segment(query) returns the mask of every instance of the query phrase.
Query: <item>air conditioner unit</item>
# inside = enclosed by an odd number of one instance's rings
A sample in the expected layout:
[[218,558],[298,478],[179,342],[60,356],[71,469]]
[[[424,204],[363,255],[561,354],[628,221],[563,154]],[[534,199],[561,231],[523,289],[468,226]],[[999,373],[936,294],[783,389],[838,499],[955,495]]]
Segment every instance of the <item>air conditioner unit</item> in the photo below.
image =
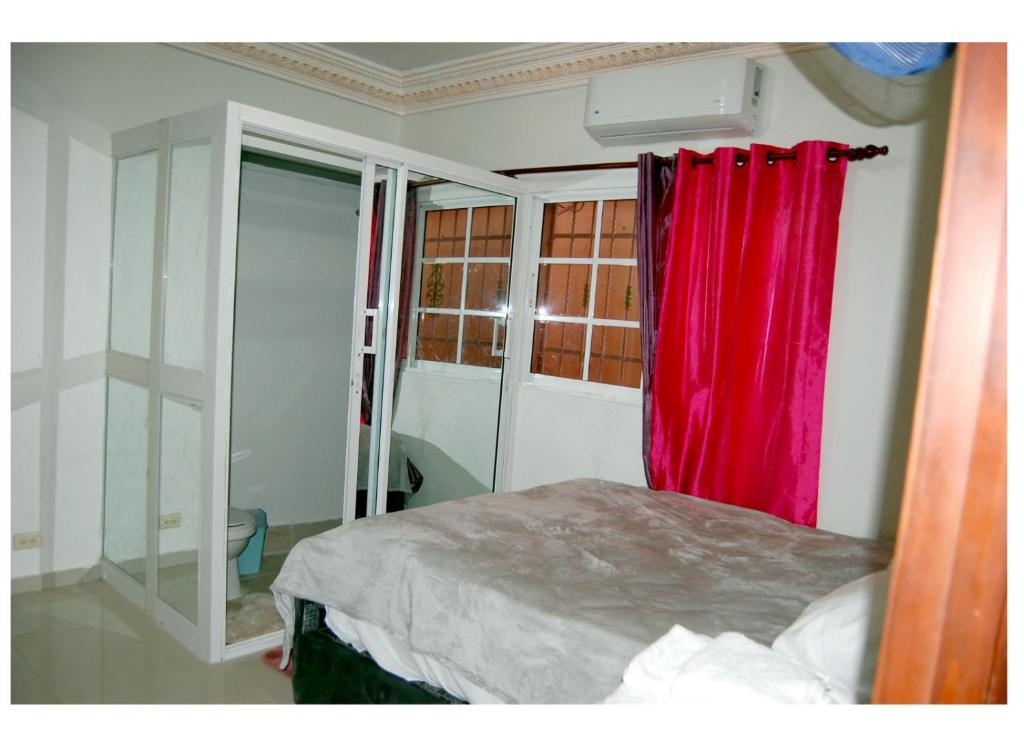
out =
[[715,137],[752,134],[757,127],[760,109],[763,105],[762,90],[764,67],[748,59],[734,56],[699,60],[649,67],[628,69],[604,74],[590,78],[584,127],[591,136],[603,145],[612,145],[665,140],[687,136]]

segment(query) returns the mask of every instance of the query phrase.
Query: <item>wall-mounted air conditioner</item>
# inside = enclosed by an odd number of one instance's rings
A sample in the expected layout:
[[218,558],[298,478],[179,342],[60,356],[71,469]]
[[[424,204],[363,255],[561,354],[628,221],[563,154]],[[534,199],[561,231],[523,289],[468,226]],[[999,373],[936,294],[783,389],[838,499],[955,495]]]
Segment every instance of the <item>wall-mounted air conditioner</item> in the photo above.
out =
[[762,95],[764,67],[751,60],[735,56],[690,61],[666,65],[621,70],[593,77],[589,82],[584,128],[602,145],[628,144],[694,136],[714,137],[751,134],[757,129],[759,114],[764,102]]

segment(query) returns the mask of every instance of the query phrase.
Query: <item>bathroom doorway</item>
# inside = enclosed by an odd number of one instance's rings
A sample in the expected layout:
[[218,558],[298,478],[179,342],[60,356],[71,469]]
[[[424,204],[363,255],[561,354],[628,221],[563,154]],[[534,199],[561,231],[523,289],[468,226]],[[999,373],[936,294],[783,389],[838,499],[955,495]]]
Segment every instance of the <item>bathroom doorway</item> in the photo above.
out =
[[356,295],[362,161],[339,158],[324,166],[243,150],[241,161],[233,343],[229,491],[228,563],[225,640],[230,645],[283,629],[269,588],[290,548],[299,540],[342,524],[353,320]]

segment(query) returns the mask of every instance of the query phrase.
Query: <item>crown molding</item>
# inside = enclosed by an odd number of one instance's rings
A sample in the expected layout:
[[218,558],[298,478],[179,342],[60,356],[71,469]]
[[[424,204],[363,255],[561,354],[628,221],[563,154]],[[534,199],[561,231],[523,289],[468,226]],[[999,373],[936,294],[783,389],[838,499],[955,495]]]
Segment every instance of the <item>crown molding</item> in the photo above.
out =
[[580,85],[595,74],[631,66],[659,64],[688,59],[743,53],[751,58],[803,51],[823,44],[789,44],[694,42],[668,42],[664,43],[529,43],[475,56],[402,72],[317,43],[176,43],[171,46],[263,73],[400,115],[499,98]]

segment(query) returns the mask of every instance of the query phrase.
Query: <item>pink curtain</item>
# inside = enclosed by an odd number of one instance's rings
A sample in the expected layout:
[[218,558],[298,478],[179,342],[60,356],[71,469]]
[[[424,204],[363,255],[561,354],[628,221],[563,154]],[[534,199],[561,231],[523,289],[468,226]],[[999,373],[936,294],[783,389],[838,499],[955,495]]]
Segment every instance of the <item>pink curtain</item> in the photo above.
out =
[[[661,246],[644,246],[653,236],[640,234],[640,257],[664,257],[646,266],[659,275],[649,277],[640,299],[657,317],[646,336],[653,346],[645,349],[645,359],[653,358],[653,370],[645,397],[645,457],[650,486],[761,510],[796,523],[813,526],[816,521],[823,396],[839,217],[847,160],[827,161],[828,148],[845,149],[846,145],[812,140],[789,150],[754,144],[749,151],[722,147],[707,157],[682,148],[674,161],[675,173],[668,195],[671,201],[670,221]],[[668,205],[659,205],[663,216],[647,223],[664,232]],[[794,152],[797,160],[768,160],[767,153]],[[694,164],[694,158],[712,157],[710,164]],[[639,208],[644,208],[642,179]]]

